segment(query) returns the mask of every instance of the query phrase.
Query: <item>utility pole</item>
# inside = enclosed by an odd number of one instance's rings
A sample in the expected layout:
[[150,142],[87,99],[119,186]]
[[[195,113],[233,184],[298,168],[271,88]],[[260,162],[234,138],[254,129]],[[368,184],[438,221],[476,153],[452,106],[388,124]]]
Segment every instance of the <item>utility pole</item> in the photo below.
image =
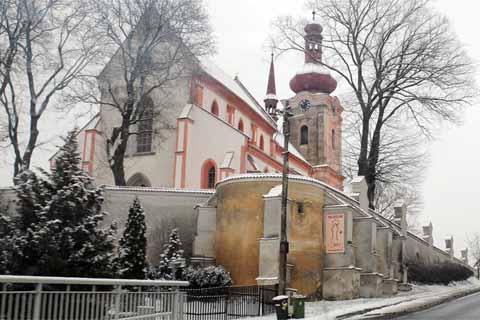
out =
[[282,187],[281,212],[281,230],[280,239],[279,262],[279,280],[278,295],[286,295],[287,275],[287,257],[289,250],[289,245],[287,237],[287,213],[288,191],[289,156],[289,148],[290,128],[289,119],[292,115],[288,100],[285,100],[284,109],[282,112],[283,118],[283,133],[284,137],[283,158]]

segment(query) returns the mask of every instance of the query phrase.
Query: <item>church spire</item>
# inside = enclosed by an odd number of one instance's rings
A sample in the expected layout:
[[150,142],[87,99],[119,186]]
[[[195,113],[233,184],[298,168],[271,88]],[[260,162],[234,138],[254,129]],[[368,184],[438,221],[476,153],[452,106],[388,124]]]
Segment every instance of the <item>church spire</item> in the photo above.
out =
[[269,75],[268,80],[267,93],[266,91],[267,96],[270,95],[275,95],[276,97],[276,90],[275,77],[274,64],[273,57],[274,59],[274,55],[272,52],[271,57],[271,59]]
[[271,56],[271,60],[269,73],[268,80],[266,96],[264,100],[266,110],[275,121],[277,119],[276,110],[278,102],[278,99],[276,95],[275,70],[274,72],[274,55],[272,52]]

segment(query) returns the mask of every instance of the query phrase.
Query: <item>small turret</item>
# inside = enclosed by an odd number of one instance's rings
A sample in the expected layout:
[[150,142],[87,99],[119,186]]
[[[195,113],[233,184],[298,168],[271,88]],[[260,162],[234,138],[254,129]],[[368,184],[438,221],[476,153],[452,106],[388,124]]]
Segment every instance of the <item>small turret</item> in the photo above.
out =
[[277,109],[278,99],[276,95],[275,73],[274,68],[274,55],[272,52],[271,56],[271,60],[268,80],[266,96],[264,100],[266,110],[269,114],[274,120],[277,120],[277,115],[276,111]]

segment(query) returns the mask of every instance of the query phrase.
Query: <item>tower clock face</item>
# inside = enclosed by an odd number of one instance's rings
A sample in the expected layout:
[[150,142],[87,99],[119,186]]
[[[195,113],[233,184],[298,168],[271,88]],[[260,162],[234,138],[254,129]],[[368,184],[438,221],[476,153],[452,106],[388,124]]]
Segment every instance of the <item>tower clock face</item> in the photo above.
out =
[[304,99],[300,101],[299,106],[304,112],[308,110],[311,106],[311,102],[308,99]]

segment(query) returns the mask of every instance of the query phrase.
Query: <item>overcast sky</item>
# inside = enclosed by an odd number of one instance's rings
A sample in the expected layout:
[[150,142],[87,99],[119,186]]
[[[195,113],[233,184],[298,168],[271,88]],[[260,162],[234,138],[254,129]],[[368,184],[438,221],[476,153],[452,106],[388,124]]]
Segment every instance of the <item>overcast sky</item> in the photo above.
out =
[[[444,238],[448,235],[454,235],[456,255],[460,256],[460,249],[466,246],[466,237],[474,232],[480,232],[480,142],[480,109],[472,106],[465,114],[462,126],[445,128],[439,138],[431,144],[430,150],[431,162],[426,173],[426,180],[423,187],[425,207],[420,221],[427,223],[432,220],[436,245],[444,249]],[[217,55],[212,59],[231,76],[237,74],[259,101],[263,100],[266,88],[269,57],[268,36],[271,32],[271,22],[276,16],[289,14],[306,17],[310,17],[310,11],[303,7],[301,0],[206,0],[217,42]],[[437,7],[449,17],[461,41],[465,43],[472,58],[480,61],[480,46],[478,10],[480,6],[476,1],[466,0],[439,0]],[[280,57],[276,62],[277,92],[280,98],[287,98],[293,95],[288,86],[289,81],[303,62],[299,56],[292,55]],[[44,134],[43,139],[60,136],[69,128],[75,125],[80,126],[85,119],[74,117],[69,121],[59,121],[51,116],[48,123],[44,123],[43,127],[49,130],[48,137]],[[42,151],[36,154],[35,165],[46,166],[48,157],[55,149],[50,146],[45,146]],[[10,185],[8,162],[2,162],[0,169],[0,186]]]

